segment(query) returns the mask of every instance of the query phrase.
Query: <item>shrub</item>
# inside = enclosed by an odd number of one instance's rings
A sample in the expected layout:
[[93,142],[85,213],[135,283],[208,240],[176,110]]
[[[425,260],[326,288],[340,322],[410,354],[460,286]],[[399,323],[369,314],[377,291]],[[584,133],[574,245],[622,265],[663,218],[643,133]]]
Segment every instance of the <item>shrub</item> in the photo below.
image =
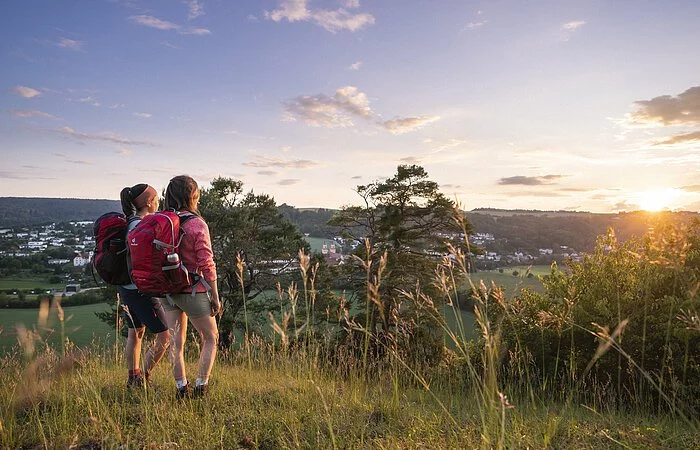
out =
[[[691,409],[700,407],[700,332],[697,328],[697,313],[700,309],[698,290],[700,279],[700,221],[684,227],[661,225],[645,236],[619,243],[612,232],[598,239],[595,250],[578,262],[570,262],[564,271],[553,265],[551,273],[543,278],[545,293],[526,291],[511,302],[500,306],[506,348],[523,350],[519,356],[529,360],[537,376],[535,381],[543,385],[553,381],[579,387],[591,382],[616,395],[610,399],[618,404],[639,403],[658,406],[665,405],[674,411],[683,403]],[[513,352],[503,359],[503,368],[513,367]],[[581,395],[595,395],[601,391],[579,389]],[[601,355],[599,350],[616,349]]]

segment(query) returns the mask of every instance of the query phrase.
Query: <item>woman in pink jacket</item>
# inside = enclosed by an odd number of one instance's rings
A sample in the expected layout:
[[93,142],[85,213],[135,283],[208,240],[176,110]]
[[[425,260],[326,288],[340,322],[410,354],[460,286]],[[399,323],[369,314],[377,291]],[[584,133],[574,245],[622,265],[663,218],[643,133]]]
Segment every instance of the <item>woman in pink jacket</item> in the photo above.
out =
[[[192,288],[171,296],[171,300],[163,302],[171,338],[170,345],[172,354],[173,372],[177,388],[177,398],[201,397],[207,394],[209,377],[216,356],[218,340],[218,331],[215,317],[222,311],[217,288],[217,278],[208,226],[200,216],[197,208],[200,194],[196,180],[186,175],[180,175],[171,179],[165,193],[164,205],[165,209],[173,209],[182,215],[194,214],[181,225],[181,229],[184,233],[179,248],[180,258],[188,271],[200,276],[203,281],[198,282],[193,296]],[[188,319],[199,333],[202,341],[195,387],[191,390],[185,372],[184,353]]]

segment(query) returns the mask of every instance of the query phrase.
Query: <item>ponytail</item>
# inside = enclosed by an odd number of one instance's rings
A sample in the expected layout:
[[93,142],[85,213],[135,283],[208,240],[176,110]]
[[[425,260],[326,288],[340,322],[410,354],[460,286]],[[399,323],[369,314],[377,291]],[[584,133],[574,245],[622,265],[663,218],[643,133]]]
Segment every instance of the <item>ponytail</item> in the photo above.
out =
[[142,183],[136,185],[132,187],[127,187],[123,188],[120,194],[121,205],[123,213],[128,217],[136,215],[138,209],[134,203],[134,199],[135,199],[148,188],[148,185]]

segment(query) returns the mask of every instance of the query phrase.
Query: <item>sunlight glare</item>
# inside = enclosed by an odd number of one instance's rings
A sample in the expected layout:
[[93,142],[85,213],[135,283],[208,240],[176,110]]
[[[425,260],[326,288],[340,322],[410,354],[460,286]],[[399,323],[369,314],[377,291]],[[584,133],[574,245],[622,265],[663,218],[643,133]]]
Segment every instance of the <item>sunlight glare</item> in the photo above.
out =
[[636,196],[636,201],[640,208],[646,211],[653,212],[657,212],[666,209],[670,209],[672,201],[678,195],[675,189],[665,188],[667,189],[659,189],[641,192]]

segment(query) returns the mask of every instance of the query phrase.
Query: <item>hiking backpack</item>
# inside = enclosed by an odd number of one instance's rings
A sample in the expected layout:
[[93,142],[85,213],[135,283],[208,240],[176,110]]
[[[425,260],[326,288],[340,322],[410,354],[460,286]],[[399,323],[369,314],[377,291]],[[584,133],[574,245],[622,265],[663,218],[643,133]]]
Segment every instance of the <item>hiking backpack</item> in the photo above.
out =
[[95,251],[91,262],[91,266],[105,283],[113,285],[125,285],[131,283],[127,262],[126,236],[128,223],[131,221],[124,214],[117,212],[108,212],[99,217],[93,224],[93,233],[96,243]]
[[195,215],[187,214],[180,215],[174,211],[169,210],[155,213],[144,217],[134,229],[128,233],[128,243],[131,262],[131,279],[141,293],[157,296],[174,293],[180,293],[193,285],[190,275],[180,259],[178,253],[178,248],[184,234],[181,230],[181,224]]

